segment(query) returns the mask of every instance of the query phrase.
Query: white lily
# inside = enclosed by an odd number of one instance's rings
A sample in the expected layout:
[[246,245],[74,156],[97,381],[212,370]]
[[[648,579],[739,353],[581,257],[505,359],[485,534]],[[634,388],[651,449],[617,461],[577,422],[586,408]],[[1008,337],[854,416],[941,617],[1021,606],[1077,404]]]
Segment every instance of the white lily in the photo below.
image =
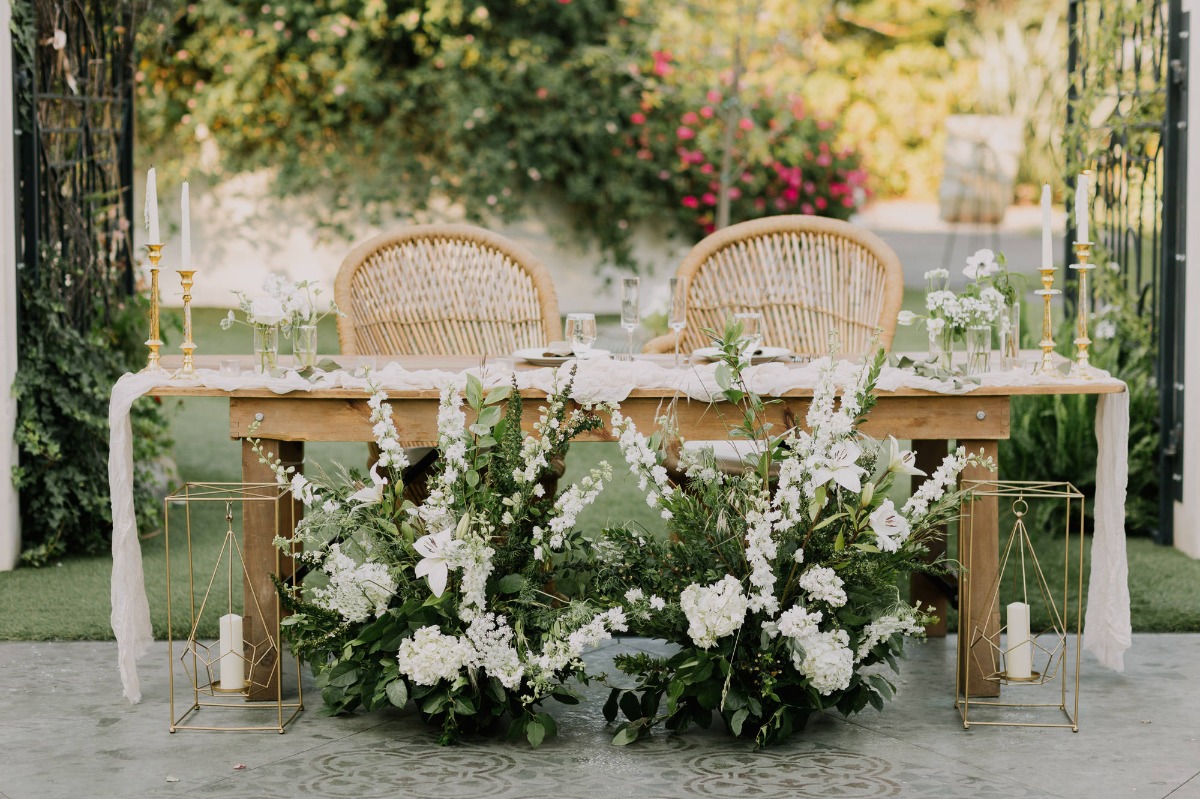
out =
[[888,439],[889,445],[887,470],[898,474],[917,475],[926,475],[926,473],[915,466],[915,453],[911,450],[902,450],[896,438],[889,435]]
[[895,507],[890,499],[884,501],[880,507],[870,515],[869,519],[872,530],[875,532],[879,548],[886,552],[894,552],[909,537],[911,529],[908,521]]
[[382,501],[384,487],[388,482],[387,478],[380,476],[378,472],[379,464],[377,463],[372,466],[370,473],[372,484],[361,489],[352,494],[347,498],[347,502],[357,502],[363,505],[375,504]]
[[822,486],[832,480],[846,490],[857,493],[862,489],[861,478],[865,471],[857,462],[863,451],[855,442],[847,440],[838,442],[831,446],[825,463],[813,471],[812,480],[815,485]]
[[414,548],[423,558],[415,567],[415,577],[428,577],[430,589],[434,595],[440,597],[445,591],[448,579],[449,569],[457,565],[454,560],[458,547],[453,539],[455,528],[452,524],[439,532],[420,537],[414,543]]

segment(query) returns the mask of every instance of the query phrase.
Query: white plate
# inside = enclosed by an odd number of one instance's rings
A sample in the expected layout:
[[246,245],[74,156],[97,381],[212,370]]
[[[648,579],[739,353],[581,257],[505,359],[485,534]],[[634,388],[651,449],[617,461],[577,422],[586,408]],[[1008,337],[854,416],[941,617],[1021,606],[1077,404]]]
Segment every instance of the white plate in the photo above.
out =
[[[560,366],[573,359],[574,355],[550,355],[545,347],[522,349],[514,352],[512,356],[534,365],[551,367]],[[610,356],[610,351],[606,350],[593,348],[588,359],[602,358]]]
[[[764,363],[776,360],[783,357],[792,355],[789,349],[778,347],[760,347],[753,356],[751,360],[752,364]],[[710,361],[718,360],[723,353],[718,347],[705,347],[694,350],[691,356]]]

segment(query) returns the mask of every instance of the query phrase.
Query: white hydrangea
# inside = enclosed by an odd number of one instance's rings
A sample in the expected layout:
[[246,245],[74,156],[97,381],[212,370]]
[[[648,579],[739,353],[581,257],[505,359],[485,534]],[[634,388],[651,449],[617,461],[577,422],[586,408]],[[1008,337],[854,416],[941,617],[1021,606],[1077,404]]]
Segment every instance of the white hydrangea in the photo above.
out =
[[793,648],[793,662],[798,671],[809,679],[813,688],[824,696],[848,687],[853,674],[854,654],[849,647],[849,636],[843,629],[826,632],[817,632],[797,642]]
[[797,585],[806,592],[814,600],[827,602],[831,607],[839,607],[845,605],[847,598],[843,582],[832,568],[814,565],[804,572],[797,581]]
[[329,576],[328,586],[315,589],[313,593],[314,602],[320,606],[338,613],[347,623],[359,623],[365,621],[373,614],[377,617],[383,614],[396,590],[397,584],[385,565],[369,561],[360,564],[341,551],[340,544],[335,543],[330,546],[328,555],[325,560],[324,569]]
[[427,626],[417,630],[412,637],[402,642],[397,656],[400,672],[417,685],[433,686],[440,680],[454,680],[475,657],[474,649],[469,642],[459,637],[443,635],[437,627]]
[[776,627],[782,635],[795,639],[802,639],[818,632],[818,626],[824,616],[821,611],[809,611],[802,606],[797,605],[781,613],[775,623]]
[[723,579],[709,586],[689,585],[681,594],[680,601],[682,609],[689,623],[688,634],[697,646],[707,649],[715,645],[717,640],[734,632],[742,626],[749,605],[749,601],[739,581],[731,575],[726,575]]

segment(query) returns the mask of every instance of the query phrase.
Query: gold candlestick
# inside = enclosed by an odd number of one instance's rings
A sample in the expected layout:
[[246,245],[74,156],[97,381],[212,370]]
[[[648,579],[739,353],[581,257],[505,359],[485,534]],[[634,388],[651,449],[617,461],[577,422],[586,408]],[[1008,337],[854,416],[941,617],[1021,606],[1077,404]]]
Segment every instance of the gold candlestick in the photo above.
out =
[[196,346],[192,338],[191,302],[192,298],[191,290],[193,285],[194,270],[178,270],[183,290],[184,330],[184,340],[180,347],[183,352],[183,366],[173,375],[177,379],[196,379],[194,360],[194,353]]
[[163,343],[160,337],[159,275],[162,244],[148,244],[148,258],[150,262],[151,281],[150,310],[150,329],[149,338],[145,343],[150,351],[147,364],[140,372],[150,374],[166,374],[166,370],[161,367],[159,350]]
[[1047,376],[1057,375],[1053,362],[1053,353],[1056,345],[1053,339],[1053,327],[1051,307],[1052,297],[1061,294],[1060,290],[1052,288],[1056,269],[1053,265],[1039,268],[1043,289],[1033,292],[1037,295],[1042,297],[1044,303],[1043,322],[1043,335],[1040,344],[1042,351],[1042,357],[1035,370],[1035,374]]
[[1092,341],[1089,336],[1089,323],[1090,297],[1088,287],[1088,274],[1096,266],[1089,263],[1092,242],[1074,242],[1073,247],[1077,262],[1070,267],[1078,272],[1077,323],[1077,334],[1074,340],[1077,350],[1075,362],[1069,375],[1076,378],[1089,379],[1095,377],[1090,366],[1088,349]]

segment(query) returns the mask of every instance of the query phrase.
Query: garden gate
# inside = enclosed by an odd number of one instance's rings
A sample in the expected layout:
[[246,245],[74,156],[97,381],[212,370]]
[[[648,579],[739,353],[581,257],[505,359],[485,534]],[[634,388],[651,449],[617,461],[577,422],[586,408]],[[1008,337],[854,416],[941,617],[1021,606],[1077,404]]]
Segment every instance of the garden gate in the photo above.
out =
[[[1184,279],[1186,264],[1186,116],[1188,15],[1182,11],[1181,0],[1069,0],[1068,20],[1070,85],[1067,114],[1068,161],[1091,167],[1095,174],[1095,234],[1105,260],[1118,266],[1140,314],[1152,318],[1158,351],[1156,368],[1161,442],[1158,543],[1172,544],[1173,504],[1182,490],[1183,430]],[[1067,235],[1067,263],[1074,261],[1069,245],[1075,236]]]

